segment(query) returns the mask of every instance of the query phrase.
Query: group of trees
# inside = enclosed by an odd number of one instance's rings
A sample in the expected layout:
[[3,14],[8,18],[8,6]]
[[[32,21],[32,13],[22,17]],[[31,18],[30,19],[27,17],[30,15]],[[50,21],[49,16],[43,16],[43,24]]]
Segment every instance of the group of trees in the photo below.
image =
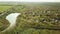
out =
[[[59,19],[60,19],[60,14],[59,13],[60,13],[60,10],[59,9],[57,9],[58,7],[55,8],[55,7],[50,7],[50,6],[49,7],[46,7],[46,6],[33,6],[31,5],[30,7],[29,5],[18,5],[11,8],[12,9],[6,10],[7,12],[5,16],[11,13],[14,13],[14,12],[20,12],[21,14],[20,16],[18,16],[18,18],[17,18],[17,23],[15,29],[14,29],[8,33],[7,31],[6,34],[9,34],[10,33],[10,34],[59,34],[60,31],[58,31],[58,30],[60,30],[60,20]],[[3,22],[3,21],[2,22]],[[56,31],[57,30],[57,31]]]
[[[57,6],[56,8],[54,7],[45,7],[41,6],[43,7],[39,6],[34,6],[36,7],[32,6],[30,6],[26,5],[28,6],[23,6],[23,9],[19,9],[19,10],[22,14],[18,17],[17,21],[18,25],[17,23],[17,30],[19,34],[19,32],[23,34],[28,34],[30,32],[31,32],[30,34],[50,34],[48,33],[54,34],[52,32],[56,33],[55,34],[60,32],[58,31],[54,31],[56,30],[60,30],[60,19],[59,21],[60,15],[59,16],[60,10],[59,11]],[[32,32],[30,31],[32,31],[34,32]],[[54,9],[53,10],[53,8],[54,8]],[[31,29],[32,29],[33,30],[31,30]]]

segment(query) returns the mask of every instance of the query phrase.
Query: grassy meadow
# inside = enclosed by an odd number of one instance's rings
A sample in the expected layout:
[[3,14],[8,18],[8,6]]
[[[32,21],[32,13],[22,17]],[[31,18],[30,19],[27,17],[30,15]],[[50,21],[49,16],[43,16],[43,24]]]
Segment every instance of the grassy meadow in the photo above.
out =
[[0,32],[7,28],[10,24],[9,23],[6,19],[5,19],[8,14],[12,13],[16,13],[17,12],[22,14],[20,15],[19,15],[16,21],[17,23],[15,27],[14,28],[14,29],[1,33],[2,34],[60,34],[60,4],[59,6],[60,3],[23,3],[19,4],[19,3],[16,5],[11,5],[13,4],[7,5],[9,4],[4,5],[0,5],[0,15],[4,13],[4,15],[0,16]]

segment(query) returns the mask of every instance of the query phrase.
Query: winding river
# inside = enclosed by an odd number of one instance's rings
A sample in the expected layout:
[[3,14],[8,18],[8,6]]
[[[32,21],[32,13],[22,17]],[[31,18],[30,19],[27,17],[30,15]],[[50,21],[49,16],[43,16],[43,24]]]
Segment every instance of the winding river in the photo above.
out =
[[16,24],[16,20],[19,15],[21,15],[21,13],[12,13],[6,16],[6,20],[8,20],[10,24],[10,26],[1,32],[9,31],[7,30],[9,30],[15,26]]

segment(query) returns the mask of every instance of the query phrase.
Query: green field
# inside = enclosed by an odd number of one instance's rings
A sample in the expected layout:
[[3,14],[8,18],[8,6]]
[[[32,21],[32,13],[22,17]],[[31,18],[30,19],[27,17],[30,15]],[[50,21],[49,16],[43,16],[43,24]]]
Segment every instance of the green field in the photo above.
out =
[[[0,16],[0,24],[1,22],[0,27],[1,25],[0,29],[1,27],[0,31],[4,29],[4,28],[5,27],[6,29],[8,27],[9,24],[7,20],[5,18],[8,14],[12,13],[16,13],[17,12],[22,14],[19,16],[18,17],[16,23],[17,21],[16,27],[14,29],[1,33],[2,34],[60,34],[60,4],[59,6],[60,3],[23,3],[21,4],[13,5],[12,7],[12,3],[9,7],[9,5],[2,6],[1,4],[0,9],[0,14],[4,13],[5,11],[6,13],[2,16]],[[4,25],[5,24],[4,23],[8,24],[8,25]],[[3,25],[5,26],[4,27],[3,26]],[[2,12],[2,11],[3,11],[4,12]],[[2,23],[2,22],[3,22],[3,23]]]
[[2,12],[7,10],[13,6],[0,6],[0,12]]

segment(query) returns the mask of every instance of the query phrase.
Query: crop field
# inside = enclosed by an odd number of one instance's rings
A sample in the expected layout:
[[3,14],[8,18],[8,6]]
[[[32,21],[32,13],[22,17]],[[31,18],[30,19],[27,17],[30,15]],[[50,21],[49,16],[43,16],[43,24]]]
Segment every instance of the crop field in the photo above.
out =
[[[0,32],[2,34],[60,34],[60,4],[59,6],[60,3],[24,3],[26,4],[22,4],[12,5],[12,3],[9,7],[9,5],[2,6],[1,4],[0,9],[0,15],[2,14],[4,15],[0,16]],[[13,13],[17,13],[15,12],[20,13],[22,14],[20,15],[19,15],[16,21],[16,27],[15,25],[14,29],[11,29],[5,32],[1,32],[2,31],[8,27],[9,27],[10,23],[9,25],[9,22],[5,19],[8,14]]]

